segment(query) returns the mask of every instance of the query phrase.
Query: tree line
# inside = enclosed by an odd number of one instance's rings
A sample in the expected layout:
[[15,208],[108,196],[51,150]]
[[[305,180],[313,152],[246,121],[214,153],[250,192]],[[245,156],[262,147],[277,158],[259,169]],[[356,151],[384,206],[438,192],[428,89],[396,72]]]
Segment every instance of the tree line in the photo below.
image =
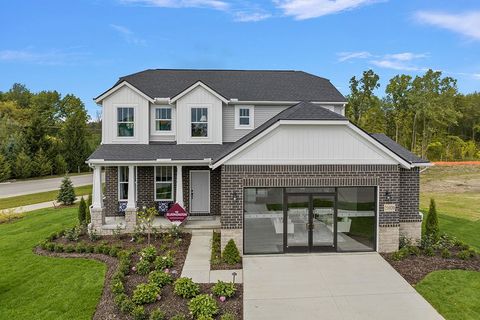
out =
[[347,98],[346,116],[353,122],[368,132],[382,132],[409,150],[422,157],[434,161],[474,160],[480,158],[479,144],[480,140],[480,93],[463,94],[458,91],[456,79],[444,75],[439,71],[428,70],[424,74],[413,77],[405,74],[397,75],[390,79],[385,89],[385,95],[381,98],[374,93],[380,88],[379,77],[373,70],[366,70],[359,79],[355,76],[350,79],[350,92]]
[[14,84],[10,90],[5,92],[0,92],[0,181],[15,178],[25,178],[88,170],[85,160],[101,141],[101,121],[91,122],[84,105],[80,99],[72,94],[68,94],[62,97],[57,91],[43,91],[36,93],[31,92],[24,84]]

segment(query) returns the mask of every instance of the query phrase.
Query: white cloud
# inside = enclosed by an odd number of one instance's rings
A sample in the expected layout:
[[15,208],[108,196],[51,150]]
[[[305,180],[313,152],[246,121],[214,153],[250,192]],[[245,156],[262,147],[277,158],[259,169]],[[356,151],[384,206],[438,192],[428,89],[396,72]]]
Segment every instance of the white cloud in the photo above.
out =
[[45,65],[67,65],[74,64],[84,59],[88,54],[84,52],[68,51],[56,49],[52,49],[48,51],[36,51],[31,48],[26,49],[14,50],[9,49],[0,51],[0,61],[9,62],[25,62],[34,64]]
[[415,14],[415,18],[420,22],[428,24],[449,30],[480,41],[480,11],[467,12],[456,14],[438,12],[424,11],[420,11]]
[[416,54],[409,52],[402,52],[404,53],[389,54],[385,55],[386,58],[400,61],[411,61],[415,59],[424,58],[428,56],[427,54]]
[[372,56],[371,53],[370,53],[366,51],[361,51],[359,52],[341,52],[337,54],[339,63],[340,62],[343,62],[348,60],[357,59],[364,59],[368,58]]
[[361,6],[367,5],[378,2],[378,0],[274,0],[276,6],[282,10],[285,15],[294,17],[295,19],[300,20],[308,19],[337,13],[348,10],[352,10]]
[[127,42],[131,44],[137,45],[144,46],[146,45],[146,41],[135,36],[134,32],[124,26],[114,24],[110,24],[110,27],[119,33],[125,40]]
[[391,59],[380,59],[378,60],[374,60],[370,61],[373,65],[384,68],[397,70],[410,71],[418,71],[427,70],[427,68],[419,67],[408,64],[403,61],[399,60]]
[[219,10],[226,10],[229,8],[229,4],[226,2],[218,0],[119,0],[122,2],[128,4],[135,4],[151,6],[169,8],[192,8],[190,7],[199,8],[209,8]]
[[271,17],[272,17],[272,15],[268,13],[258,12],[253,12],[239,11],[234,13],[234,20],[240,22],[255,22],[265,20]]

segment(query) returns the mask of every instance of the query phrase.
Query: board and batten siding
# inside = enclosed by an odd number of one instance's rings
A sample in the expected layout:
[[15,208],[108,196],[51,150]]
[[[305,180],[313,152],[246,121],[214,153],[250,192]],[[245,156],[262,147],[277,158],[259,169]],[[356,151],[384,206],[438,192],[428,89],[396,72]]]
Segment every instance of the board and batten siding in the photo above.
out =
[[[199,86],[176,101],[177,129],[177,144],[196,144],[200,143],[211,144],[222,144],[222,101],[202,87]],[[191,137],[191,107],[208,108],[208,137],[204,138],[196,137]]]
[[[103,109],[102,124],[102,143],[107,144],[113,144],[117,143],[126,144],[149,144],[149,101],[131,89],[126,86],[124,86],[104,99],[102,105]],[[134,107],[134,137],[118,137],[117,126],[117,107]]]
[[225,164],[327,164],[397,164],[393,159],[369,141],[345,125],[292,125],[282,124],[226,162]]
[[[223,142],[234,142],[253,130],[254,129],[235,129],[235,105],[227,105],[223,104]],[[256,128],[280,112],[284,110],[290,106],[260,106],[256,105],[254,108],[254,127]]]

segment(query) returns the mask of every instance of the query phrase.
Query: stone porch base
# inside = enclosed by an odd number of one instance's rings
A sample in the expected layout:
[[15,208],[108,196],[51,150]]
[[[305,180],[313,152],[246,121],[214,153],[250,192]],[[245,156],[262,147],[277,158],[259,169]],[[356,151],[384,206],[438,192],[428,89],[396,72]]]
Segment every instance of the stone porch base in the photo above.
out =
[[399,248],[399,226],[394,226],[384,227],[380,226],[378,234],[379,239],[378,240],[378,247],[377,251],[380,252],[385,252],[385,253],[397,251]]

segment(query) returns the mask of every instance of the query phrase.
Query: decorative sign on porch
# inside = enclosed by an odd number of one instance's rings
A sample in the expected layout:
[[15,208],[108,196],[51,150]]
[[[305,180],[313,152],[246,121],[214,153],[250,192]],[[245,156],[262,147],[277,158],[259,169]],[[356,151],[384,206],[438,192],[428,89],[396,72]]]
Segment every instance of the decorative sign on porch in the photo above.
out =
[[396,210],[396,205],[394,204],[384,204],[384,212],[395,212]]
[[174,224],[179,225],[186,219],[188,215],[185,209],[177,203],[176,203],[171,206],[171,207],[167,212],[165,216],[170,221]]

